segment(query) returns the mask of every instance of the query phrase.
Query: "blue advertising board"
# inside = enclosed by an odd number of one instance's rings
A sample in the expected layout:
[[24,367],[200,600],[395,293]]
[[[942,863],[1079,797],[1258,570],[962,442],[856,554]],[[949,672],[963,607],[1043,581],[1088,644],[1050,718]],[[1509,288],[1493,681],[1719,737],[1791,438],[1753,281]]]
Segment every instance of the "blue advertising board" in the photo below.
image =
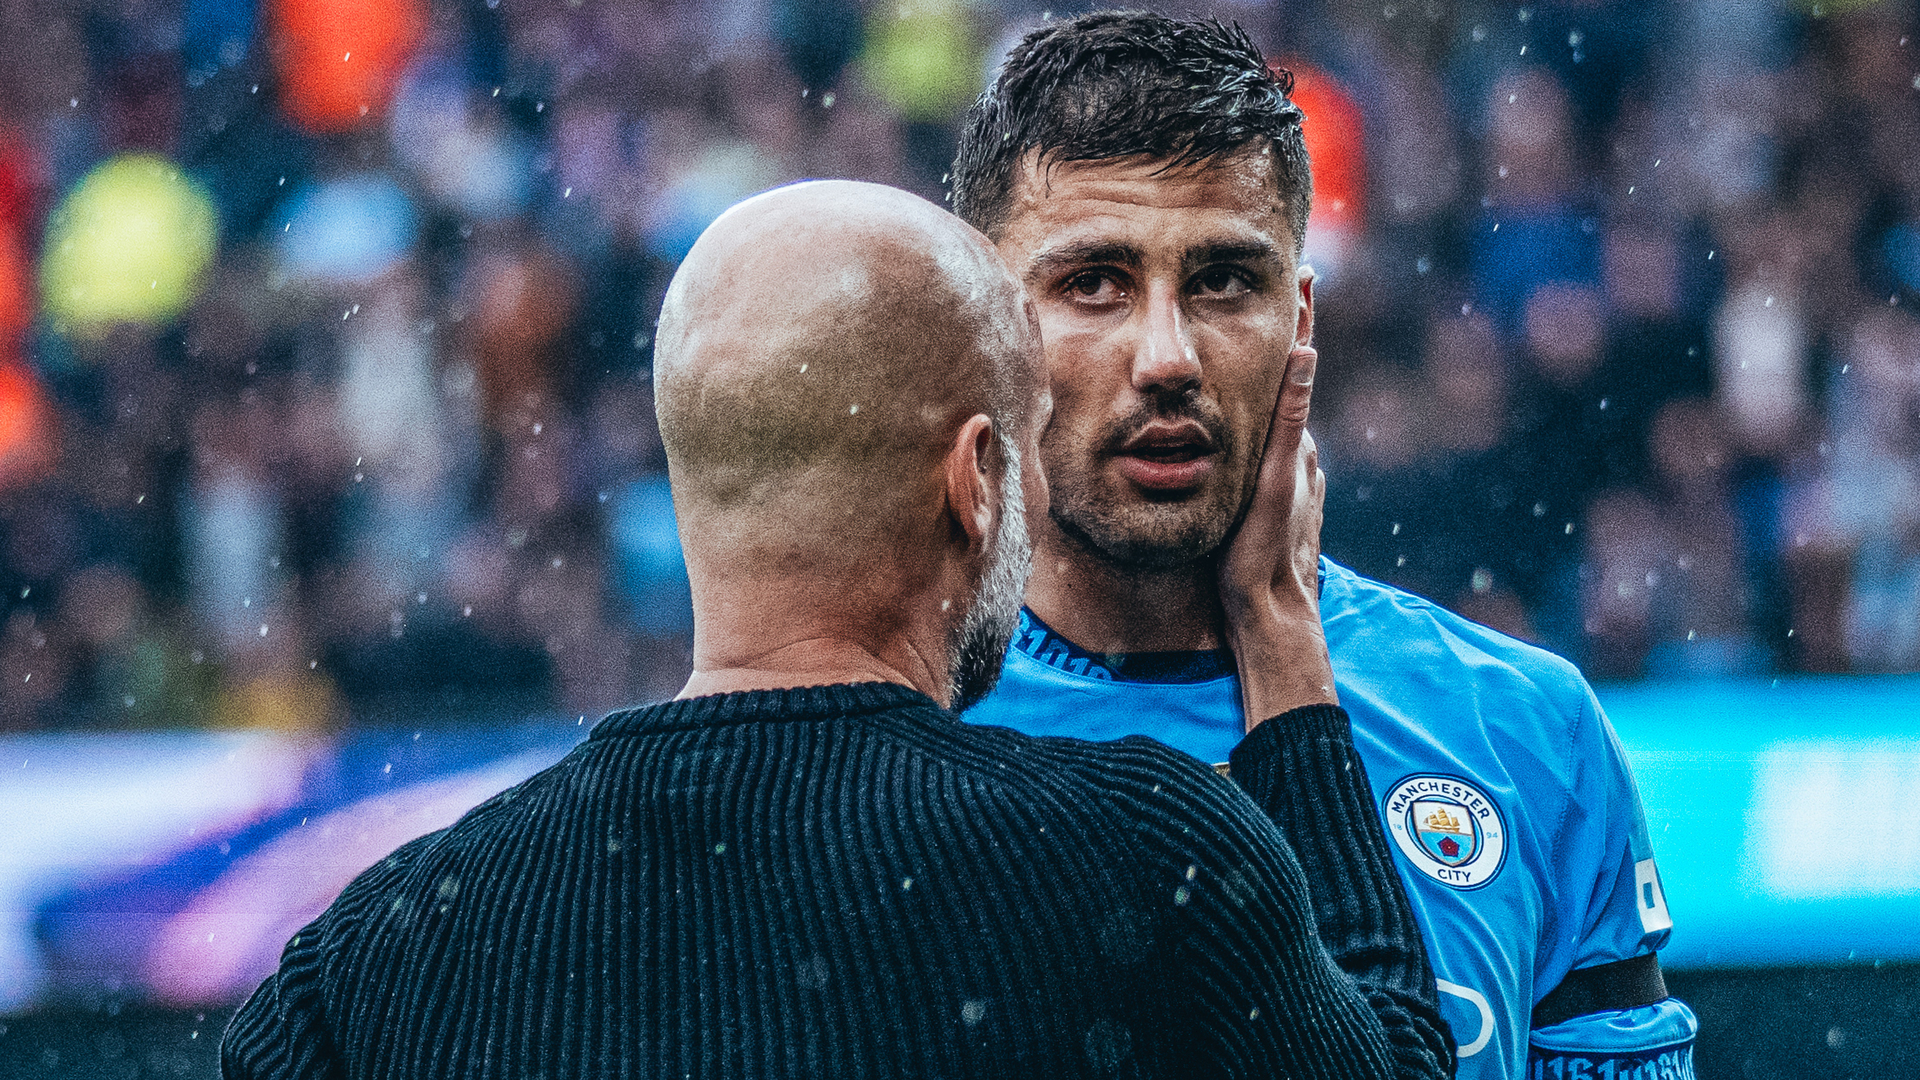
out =
[[1602,689],[1600,696],[1635,771],[1675,927],[1663,960],[1670,968],[1920,959],[1920,676],[1896,676],[1636,685]]

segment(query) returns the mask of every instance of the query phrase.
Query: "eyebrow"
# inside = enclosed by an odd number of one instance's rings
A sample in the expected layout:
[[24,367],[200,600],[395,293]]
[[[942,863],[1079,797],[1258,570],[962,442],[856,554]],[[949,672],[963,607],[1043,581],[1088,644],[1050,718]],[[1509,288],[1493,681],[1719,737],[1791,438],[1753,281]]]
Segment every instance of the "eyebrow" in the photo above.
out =
[[[1093,240],[1068,244],[1043,252],[1034,258],[1026,271],[1029,279],[1044,279],[1072,269],[1086,266],[1111,265],[1137,269],[1144,261],[1139,251],[1131,245],[1107,240]],[[1272,261],[1278,254],[1278,248],[1269,242],[1236,240],[1207,243],[1184,252],[1182,259],[1182,272],[1190,274],[1206,266],[1227,263],[1255,264]]]
[[1277,249],[1272,243],[1260,242],[1236,242],[1208,244],[1189,250],[1182,258],[1183,271],[1191,273],[1203,267],[1223,263],[1258,263],[1270,261],[1277,256]]
[[1043,278],[1078,267],[1103,264],[1138,268],[1143,262],[1139,251],[1129,245],[1107,241],[1087,241],[1069,244],[1040,253],[1028,267],[1027,276],[1031,278]]

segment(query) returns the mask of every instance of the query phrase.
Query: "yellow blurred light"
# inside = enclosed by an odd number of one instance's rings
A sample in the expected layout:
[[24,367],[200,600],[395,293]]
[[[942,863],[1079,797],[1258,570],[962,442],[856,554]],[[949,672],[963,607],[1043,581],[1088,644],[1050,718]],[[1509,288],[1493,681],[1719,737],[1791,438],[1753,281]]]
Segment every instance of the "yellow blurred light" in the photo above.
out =
[[206,192],[171,163],[154,155],[130,154],[107,160],[82,179],[67,195],[49,221],[39,278],[44,309],[60,331],[90,337],[117,323],[158,324],[174,318],[196,297],[218,244],[217,214]]
[[877,5],[868,27],[867,46],[861,65],[868,85],[901,116],[908,120],[938,122],[950,119],[971,102],[981,89],[983,60],[968,10],[957,0],[909,0],[903,3]]

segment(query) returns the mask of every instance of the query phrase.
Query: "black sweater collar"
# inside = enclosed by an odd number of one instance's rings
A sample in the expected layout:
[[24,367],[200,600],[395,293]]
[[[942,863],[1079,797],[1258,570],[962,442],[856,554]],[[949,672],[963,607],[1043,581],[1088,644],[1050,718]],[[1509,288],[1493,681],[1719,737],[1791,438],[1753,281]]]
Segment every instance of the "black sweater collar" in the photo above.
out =
[[612,713],[593,728],[589,738],[612,737],[652,731],[759,722],[787,722],[849,717],[911,707],[939,710],[938,704],[917,690],[890,682],[860,683],[735,692],[673,700]]

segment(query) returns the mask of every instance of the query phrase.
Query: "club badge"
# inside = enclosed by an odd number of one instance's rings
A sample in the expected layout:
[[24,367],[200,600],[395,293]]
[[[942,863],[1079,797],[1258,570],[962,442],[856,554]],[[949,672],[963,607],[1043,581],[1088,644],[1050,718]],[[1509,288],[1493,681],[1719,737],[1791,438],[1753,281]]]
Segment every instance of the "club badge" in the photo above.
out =
[[1505,855],[1505,821],[1497,804],[1475,785],[1453,776],[1422,774],[1404,778],[1392,787],[1383,802],[1383,816],[1389,831],[1404,856],[1426,876],[1462,892],[1479,888],[1490,882],[1502,867]]

